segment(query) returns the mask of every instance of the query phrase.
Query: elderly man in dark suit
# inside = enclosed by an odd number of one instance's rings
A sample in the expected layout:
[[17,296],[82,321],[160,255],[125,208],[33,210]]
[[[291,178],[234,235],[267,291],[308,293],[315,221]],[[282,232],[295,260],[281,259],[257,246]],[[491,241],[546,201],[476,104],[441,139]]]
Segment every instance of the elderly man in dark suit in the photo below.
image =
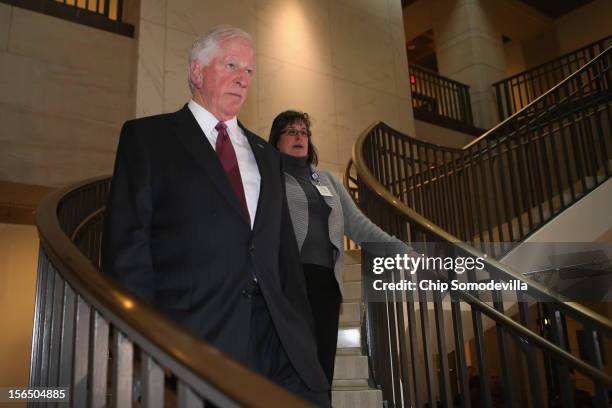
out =
[[188,78],[193,98],[178,112],[128,121],[122,128],[105,223],[103,246],[103,270],[134,293],[227,354],[289,390],[321,406],[329,406],[328,385],[318,361],[311,328],[312,318],[309,311],[297,247],[287,208],[279,156],[275,149],[240,124],[236,118],[246,98],[255,65],[255,55],[250,36],[242,30],[221,25],[200,37],[191,49]]

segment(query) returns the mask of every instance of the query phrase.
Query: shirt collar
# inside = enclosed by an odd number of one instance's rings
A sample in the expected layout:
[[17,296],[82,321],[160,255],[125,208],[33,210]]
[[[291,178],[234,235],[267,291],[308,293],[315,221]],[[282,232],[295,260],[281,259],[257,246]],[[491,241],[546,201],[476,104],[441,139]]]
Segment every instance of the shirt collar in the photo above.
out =
[[[215,135],[216,137],[217,132],[215,128],[219,121],[213,114],[192,99],[188,102],[188,108],[190,109],[205,135]],[[233,142],[240,134],[237,117],[234,117],[224,122],[227,126],[229,135]]]

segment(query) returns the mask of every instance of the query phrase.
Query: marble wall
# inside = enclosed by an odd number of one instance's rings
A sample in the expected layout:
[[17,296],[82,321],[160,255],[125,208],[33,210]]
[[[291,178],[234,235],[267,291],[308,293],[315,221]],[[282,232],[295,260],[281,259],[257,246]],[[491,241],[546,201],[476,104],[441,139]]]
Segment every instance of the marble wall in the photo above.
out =
[[200,0],[141,0],[137,71],[136,116],[142,116],[178,110],[190,97],[187,81],[187,53],[197,35],[218,24],[232,24],[249,32],[254,38],[257,54],[257,66],[249,97],[239,117],[244,124],[266,138],[273,118],[281,111],[288,109],[304,110],[312,116],[314,141],[320,151],[321,167],[340,174],[349,158],[353,142],[371,123],[381,120],[402,131],[414,134],[414,123],[412,114],[404,40],[401,0],[210,0],[204,6]]
[[0,3],[0,152],[0,180],[50,186],[57,186],[99,175],[111,173],[121,123],[134,115],[134,70],[135,40],[45,15]]

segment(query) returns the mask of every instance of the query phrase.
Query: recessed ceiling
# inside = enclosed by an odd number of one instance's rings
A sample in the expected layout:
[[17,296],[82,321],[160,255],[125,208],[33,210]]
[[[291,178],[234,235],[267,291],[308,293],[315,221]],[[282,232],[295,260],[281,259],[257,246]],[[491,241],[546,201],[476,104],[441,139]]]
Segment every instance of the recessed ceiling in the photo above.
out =
[[594,0],[520,0],[525,3],[551,18],[557,18],[566,14],[593,1]]

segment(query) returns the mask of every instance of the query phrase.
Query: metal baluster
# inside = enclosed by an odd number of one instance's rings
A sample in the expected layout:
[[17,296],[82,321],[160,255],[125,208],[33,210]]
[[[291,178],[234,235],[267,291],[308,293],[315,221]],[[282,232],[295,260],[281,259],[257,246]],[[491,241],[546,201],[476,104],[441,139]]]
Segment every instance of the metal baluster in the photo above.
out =
[[92,344],[91,367],[91,383],[89,399],[89,403],[92,408],[105,408],[107,404],[107,393],[109,337],[109,324],[96,310],[94,314]]
[[57,387],[59,376],[59,368],[61,344],[61,336],[64,302],[64,281],[60,274],[56,271],[54,275],[53,308],[50,341],[49,364],[49,369],[47,383],[48,386]]
[[[525,151],[525,143],[523,139],[525,135],[518,133],[516,138],[517,146],[516,152],[518,164],[517,167],[519,174],[519,185],[523,188],[521,188],[524,212],[527,212],[528,229],[525,234],[528,234],[534,230],[533,224],[532,209],[534,201],[535,201],[532,195],[533,188],[532,183],[532,177],[527,176],[532,174],[532,169]],[[527,169],[527,173],[525,173],[525,166]]]
[[44,318],[45,314],[46,298],[48,279],[49,260],[41,246],[39,252],[36,289],[34,316],[32,341],[31,356],[29,379],[29,385],[33,387],[41,385],[42,356],[43,344],[42,340],[44,331]]
[[204,404],[202,399],[186,384],[182,380],[178,380],[178,408],[204,408]]
[[53,265],[49,264],[47,271],[47,277],[46,292],[44,298],[45,304],[44,311],[42,340],[41,361],[42,359],[40,378],[40,386],[48,386],[50,367],[50,349],[52,330],[53,309],[54,301],[54,295],[55,277],[56,271]]
[[112,387],[112,406],[115,408],[132,408],[132,389],[133,367],[133,344],[125,335],[115,328],[113,331],[113,373],[112,378],[113,382]]
[[[423,344],[423,350],[425,366],[425,372],[427,388],[427,398],[431,407],[434,407],[436,403],[435,392],[436,391],[434,369],[432,357],[433,353],[430,347],[430,337],[429,320],[427,296],[425,291],[419,289],[418,293],[421,323],[421,333]],[[422,280],[421,271],[417,271],[418,281]]]
[[476,155],[475,151],[480,148],[478,146],[474,146],[467,151],[470,157],[469,168],[469,172],[471,181],[468,185],[469,190],[468,190],[471,197],[474,197],[475,209],[475,221],[477,229],[479,240],[479,247],[481,251],[484,251],[484,245],[483,247],[484,239],[483,235],[484,233],[484,229],[482,225],[482,214],[480,204],[482,197],[479,193],[477,180],[476,159],[475,157]]
[[[585,325],[584,330],[584,339],[588,354],[588,359],[592,365],[600,369],[604,368],[602,352],[600,345],[600,338],[598,332],[594,329]],[[598,408],[609,408],[610,402],[607,387],[595,383],[595,403]]]
[[75,342],[76,297],[76,295],[74,291],[67,282],[64,282],[64,288],[63,317],[61,339],[61,348],[60,353],[61,357],[59,368],[59,380],[58,384],[60,387],[71,388],[72,383],[73,365],[73,353]]
[[[480,389],[480,398],[485,408],[492,408],[492,401],[490,391],[490,382],[487,362],[487,358],[484,340],[484,335],[482,321],[482,315],[475,305],[471,305],[471,310],[472,324],[474,336],[474,341],[477,355]],[[468,270],[468,280],[472,282],[477,282],[476,276],[474,270]],[[477,298],[480,298],[477,291],[472,294]]]
[[[468,408],[471,404],[469,385],[469,378],[467,370],[467,363],[465,353],[465,348],[463,334],[463,327],[461,313],[461,304],[459,298],[451,292],[451,309],[453,321],[453,329],[455,341],[456,361],[459,383],[459,391],[461,395],[462,408]],[[451,278],[454,278],[454,271],[453,274]]]
[[142,406],[150,408],[163,408],[164,404],[164,374],[160,366],[149,356],[143,351],[141,351],[141,357],[142,399]]
[[[536,355],[534,347],[532,344],[526,343],[524,346],[524,354],[526,361],[527,367],[528,381],[533,407],[540,407],[544,406],[541,397],[541,389],[537,366]],[[521,291],[517,291],[517,303],[519,311],[519,322],[525,327],[530,328],[529,309],[529,305],[525,296]],[[522,338],[517,338],[517,345],[521,345]]]
[[[516,399],[512,397],[517,394],[510,365],[509,356],[510,356],[506,334],[506,331],[501,324],[496,324],[496,331],[498,343],[498,347],[504,388],[504,396],[508,407],[516,406]],[[503,299],[499,290],[495,290],[492,292],[495,309],[502,313],[504,313]]]
[[[547,138],[544,134],[543,128],[539,128],[539,136],[536,135],[537,139],[534,144],[534,155],[536,158],[534,162],[537,164],[538,172],[537,176],[542,193],[544,197],[539,208],[539,212],[541,223],[545,222],[547,217],[545,217],[543,209],[545,201],[548,201],[549,213],[549,217],[554,213],[552,175],[550,169],[550,164],[548,150],[546,146]],[[558,166],[556,168],[557,182],[561,184],[560,176]],[[552,148],[552,154],[556,157],[558,153]],[[544,169],[544,175],[542,175],[541,169]],[[554,134],[549,136],[553,138]],[[541,157],[541,160],[536,159]]]
[[[560,398],[559,402],[563,408],[572,408],[574,399],[573,386],[570,379],[570,374],[568,366],[566,363],[559,360],[554,360],[553,364],[555,368],[554,373],[557,382],[557,386]],[[563,349],[567,350],[567,346],[566,344],[563,317],[560,311],[546,305],[545,307],[549,308],[551,321],[551,330],[553,342]]]
[[[418,408],[419,407],[423,406],[422,396],[420,392],[419,380],[421,379],[421,373],[417,371],[417,354],[418,350],[417,339],[418,333],[416,325],[415,298],[412,291],[408,291],[407,296],[408,323],[409,331],[410,354],[411,362],[414,393],[414,402]],[[413,280],[411,276],[411,280]]]
[[504,157],[507,158],[507,154],[504,154],[503,147],[501,139],[508,136],[502,136],[495,141],[497,148],[498,165],[500,189],[502,199],[501,201],[503,206],[504,212],[503,222],[500,222],[499,227],[502,232],[502,237],[499,242],[504,242],[503,233],[503,224],[507,223],[508,227],[508,241],[513,241],[512,215],[510,208],[511,198],[508,198],[508,194],[512,194],[508,189],[506,185],[508,178],[504,166]]
[[444,314],[440,292],[436,290],[434,293],[434,311],[436,322],[436,330],[438,345],[438,349],[440,364],[440,373],[442,394],[443,394],[444,405],[449,408],[453,407],[453,400],[451,392],[450,384],[449,367],[447,357],[448,356],[446,344],[446,333],[444,321]]
[[77,307],[75,325],[74,364],[72,385],[72,396],[71,401],[73,407],[85,407],[87,403],[88,393],[88,383],[89,361],[90,350],[89,347],[90,334],[91,312],[90,306],[86,303],[82,297],[78,296],[77,301]]
[[523,231],[522,216],[523,211],[519,203],[517,190],[519,189],[518,183],[515,176],[513,155],[512,136],[512,129],[508,129],[506,133],[507,156],[509,181],[511,188],[511,195],[513,202],[513,212],[512,217],[508,223],[512,223],[515,217],[517,220],[518,236],[512,238],[513,241],[520,241],[525,235]]

